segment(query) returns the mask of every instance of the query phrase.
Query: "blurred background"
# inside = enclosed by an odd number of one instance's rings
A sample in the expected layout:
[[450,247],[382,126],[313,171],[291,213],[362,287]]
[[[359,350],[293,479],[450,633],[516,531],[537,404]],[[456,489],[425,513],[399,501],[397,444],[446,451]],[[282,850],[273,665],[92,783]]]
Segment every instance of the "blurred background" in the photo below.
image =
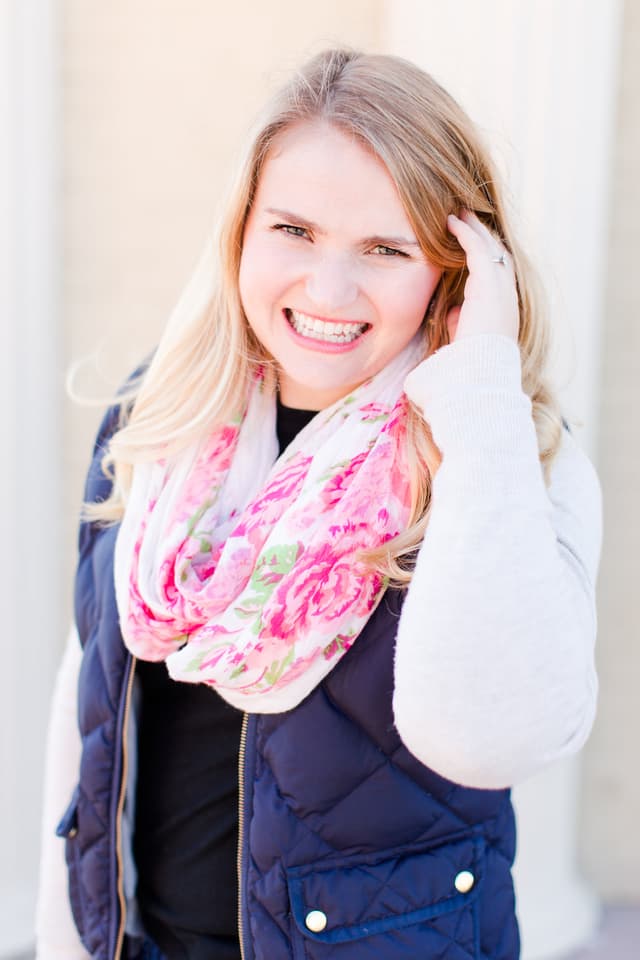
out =
[[[44,746],[51,689],[70,619],[76,529],[83,479],[101,406],[154,343],[203,246],[232,172],[239,145],[264,97],[301,61],[330,43],[401,54],[435,75],[481,126],[507,179],[520,232],[547,283],[554,320],[553,373],[574,432],[598,467],[605,500],[605,536],[599,586],[600,709],[592,738],[580,758],[555,767],[514,791],[521,836],[516,871],[525,960],[577,957],[632,958],[640,948],[640,772],[634,738],[639,735],[640,609],[635,593],[640,444],[634,392],[640,367],[638,256],[640,252],[640,2],[615,0],[325,0],[321,3],[196,0],[0,0],[0,444],[4,466],[0,474],[1,588],[4,599],[3,668],[0,674],[0,960],[29,956],[33,942]],[[65,394],[65,375],[77,363],[76,390],[95,405],[74,405]]]

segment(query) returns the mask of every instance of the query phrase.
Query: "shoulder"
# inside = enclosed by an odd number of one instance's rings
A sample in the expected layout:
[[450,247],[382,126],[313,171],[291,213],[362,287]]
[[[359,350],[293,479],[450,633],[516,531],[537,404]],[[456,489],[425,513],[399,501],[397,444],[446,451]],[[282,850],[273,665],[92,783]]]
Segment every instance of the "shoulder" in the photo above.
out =
[[108,407],[101,420],[95,438],[85,484],[84,499],[86,503],[98,503],[107,499],[110,493],[112,482],[110,477],[103,468],[103,460],[108,451],[110,440],[125,423],[132,404],[131,393],[140,383],[149,366],[150,358],[146,358],[127,378],[119,389],[113,404]]
[[593,506],[601,503],[601,490],[596,470],[591,460],[582,448],[574,434],[563,421],[564,427],[560,444],[551,466],[550,474],[549,495],[552,501],[564,499],[569,488],[576,503]]
[[118,430],[121,417],[121,404],[114,404],[108,408],[101,421],[94,442],[90,462],[86,478],[84,492],[84,502],[89,503],[98,503],[107,499],[111,489],[111,479],[103,467],[103,460],[108,450],[110,439]]

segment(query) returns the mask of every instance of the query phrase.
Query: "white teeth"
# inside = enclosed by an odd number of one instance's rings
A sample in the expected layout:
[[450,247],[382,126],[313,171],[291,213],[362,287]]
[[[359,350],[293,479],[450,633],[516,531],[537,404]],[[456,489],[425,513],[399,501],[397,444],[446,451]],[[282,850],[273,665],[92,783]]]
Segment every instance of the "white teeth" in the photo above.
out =
[[335,343],[346,343],[354,340],[363,333],[368,324],[342,323],[326,322],[306,315],[297,311],[287,310],[287,318],[296,331],[303,336],[318,340]]

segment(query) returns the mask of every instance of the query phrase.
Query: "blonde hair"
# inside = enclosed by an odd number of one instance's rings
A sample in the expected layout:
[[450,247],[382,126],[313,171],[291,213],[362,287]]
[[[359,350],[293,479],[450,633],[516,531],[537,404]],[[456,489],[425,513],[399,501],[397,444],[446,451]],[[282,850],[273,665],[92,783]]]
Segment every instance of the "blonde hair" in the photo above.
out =
[[[467,274],[464,252],[446,228],[447,214],[469,208],[501,239],[514,261],[520,312],[519,347],[521,352],[523,389],[531,398],[541,463],[547,468],[560,443],[561,421],[544,373],[548,348],[548,324],[535,273],[517,243],[508,222],[496,171],[475,127],[454,99],[431,76],[401,58],[331,48],[308,61],[269,102],[251,139],[214,240],[207,247],[193,277],[175,309],[145,374],[123,395],[121,426],[111,439],[102,465],[113,475],[112,493],[104,503],[85,505],[88,519],[111,522],[122,516],[133,464],[176,454],[241,408],[256,363],[268,359],[248,324],[239,298],[238,279],[244,230],[262,168],[278,135],[296,123],[324,121],[352,135],[382,160],[394,182],[424,254],[443,271],[424,323],[425,357],[448,342],[446,315],[450,308],[461,303]],[[378,550],[369,551],[366,559],[397,584],[409,582],[413,559],[428,522],[432,480],[441,458],[420,411],[410,408],[408,428],[413,511],[408,529]]]

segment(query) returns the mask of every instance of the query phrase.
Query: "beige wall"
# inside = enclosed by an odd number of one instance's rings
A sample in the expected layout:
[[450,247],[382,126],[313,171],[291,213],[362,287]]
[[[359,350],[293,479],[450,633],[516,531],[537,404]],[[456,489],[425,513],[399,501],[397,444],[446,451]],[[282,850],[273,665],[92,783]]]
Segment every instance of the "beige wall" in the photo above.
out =
[[[179,4],[154,0],[65,0],[62,6],[64,129],[64,305],[66,358],[69,363],[98,352],[105,378],[97,379],[95,362],[84,366],[75,380],[78,392],[95,397],[107,395],[151,348],[202,247],[242,137],[269,88],[277,84],[300,59],[333,42],[374,50],[378,44],[379,0],[324,0],[321,4],[248,0],[182,0]],[[81,484],[99,411],[83,410],[68,404],[66,412],[66,563],[69,582],[74,558],[75,519],[81,496]]]
[[640,253],[640,181],[637,170],[640,153],[640,3],[627,1],[625,9],[614,166],[612,177],[608,285],[602,342],[602,378],[599,471],[605,499],[605,523],[603,553],[599,587],[599,648],[600,702],[595,728],[585,756],[583,842],[585,868],[605,896],[640,899],[640,833],[637,820],[640,809],[640,606],[638,598],[640,527],[640,416],[638,412],[638,377],[640,373],[640,288],[638,284],[638,257]]

